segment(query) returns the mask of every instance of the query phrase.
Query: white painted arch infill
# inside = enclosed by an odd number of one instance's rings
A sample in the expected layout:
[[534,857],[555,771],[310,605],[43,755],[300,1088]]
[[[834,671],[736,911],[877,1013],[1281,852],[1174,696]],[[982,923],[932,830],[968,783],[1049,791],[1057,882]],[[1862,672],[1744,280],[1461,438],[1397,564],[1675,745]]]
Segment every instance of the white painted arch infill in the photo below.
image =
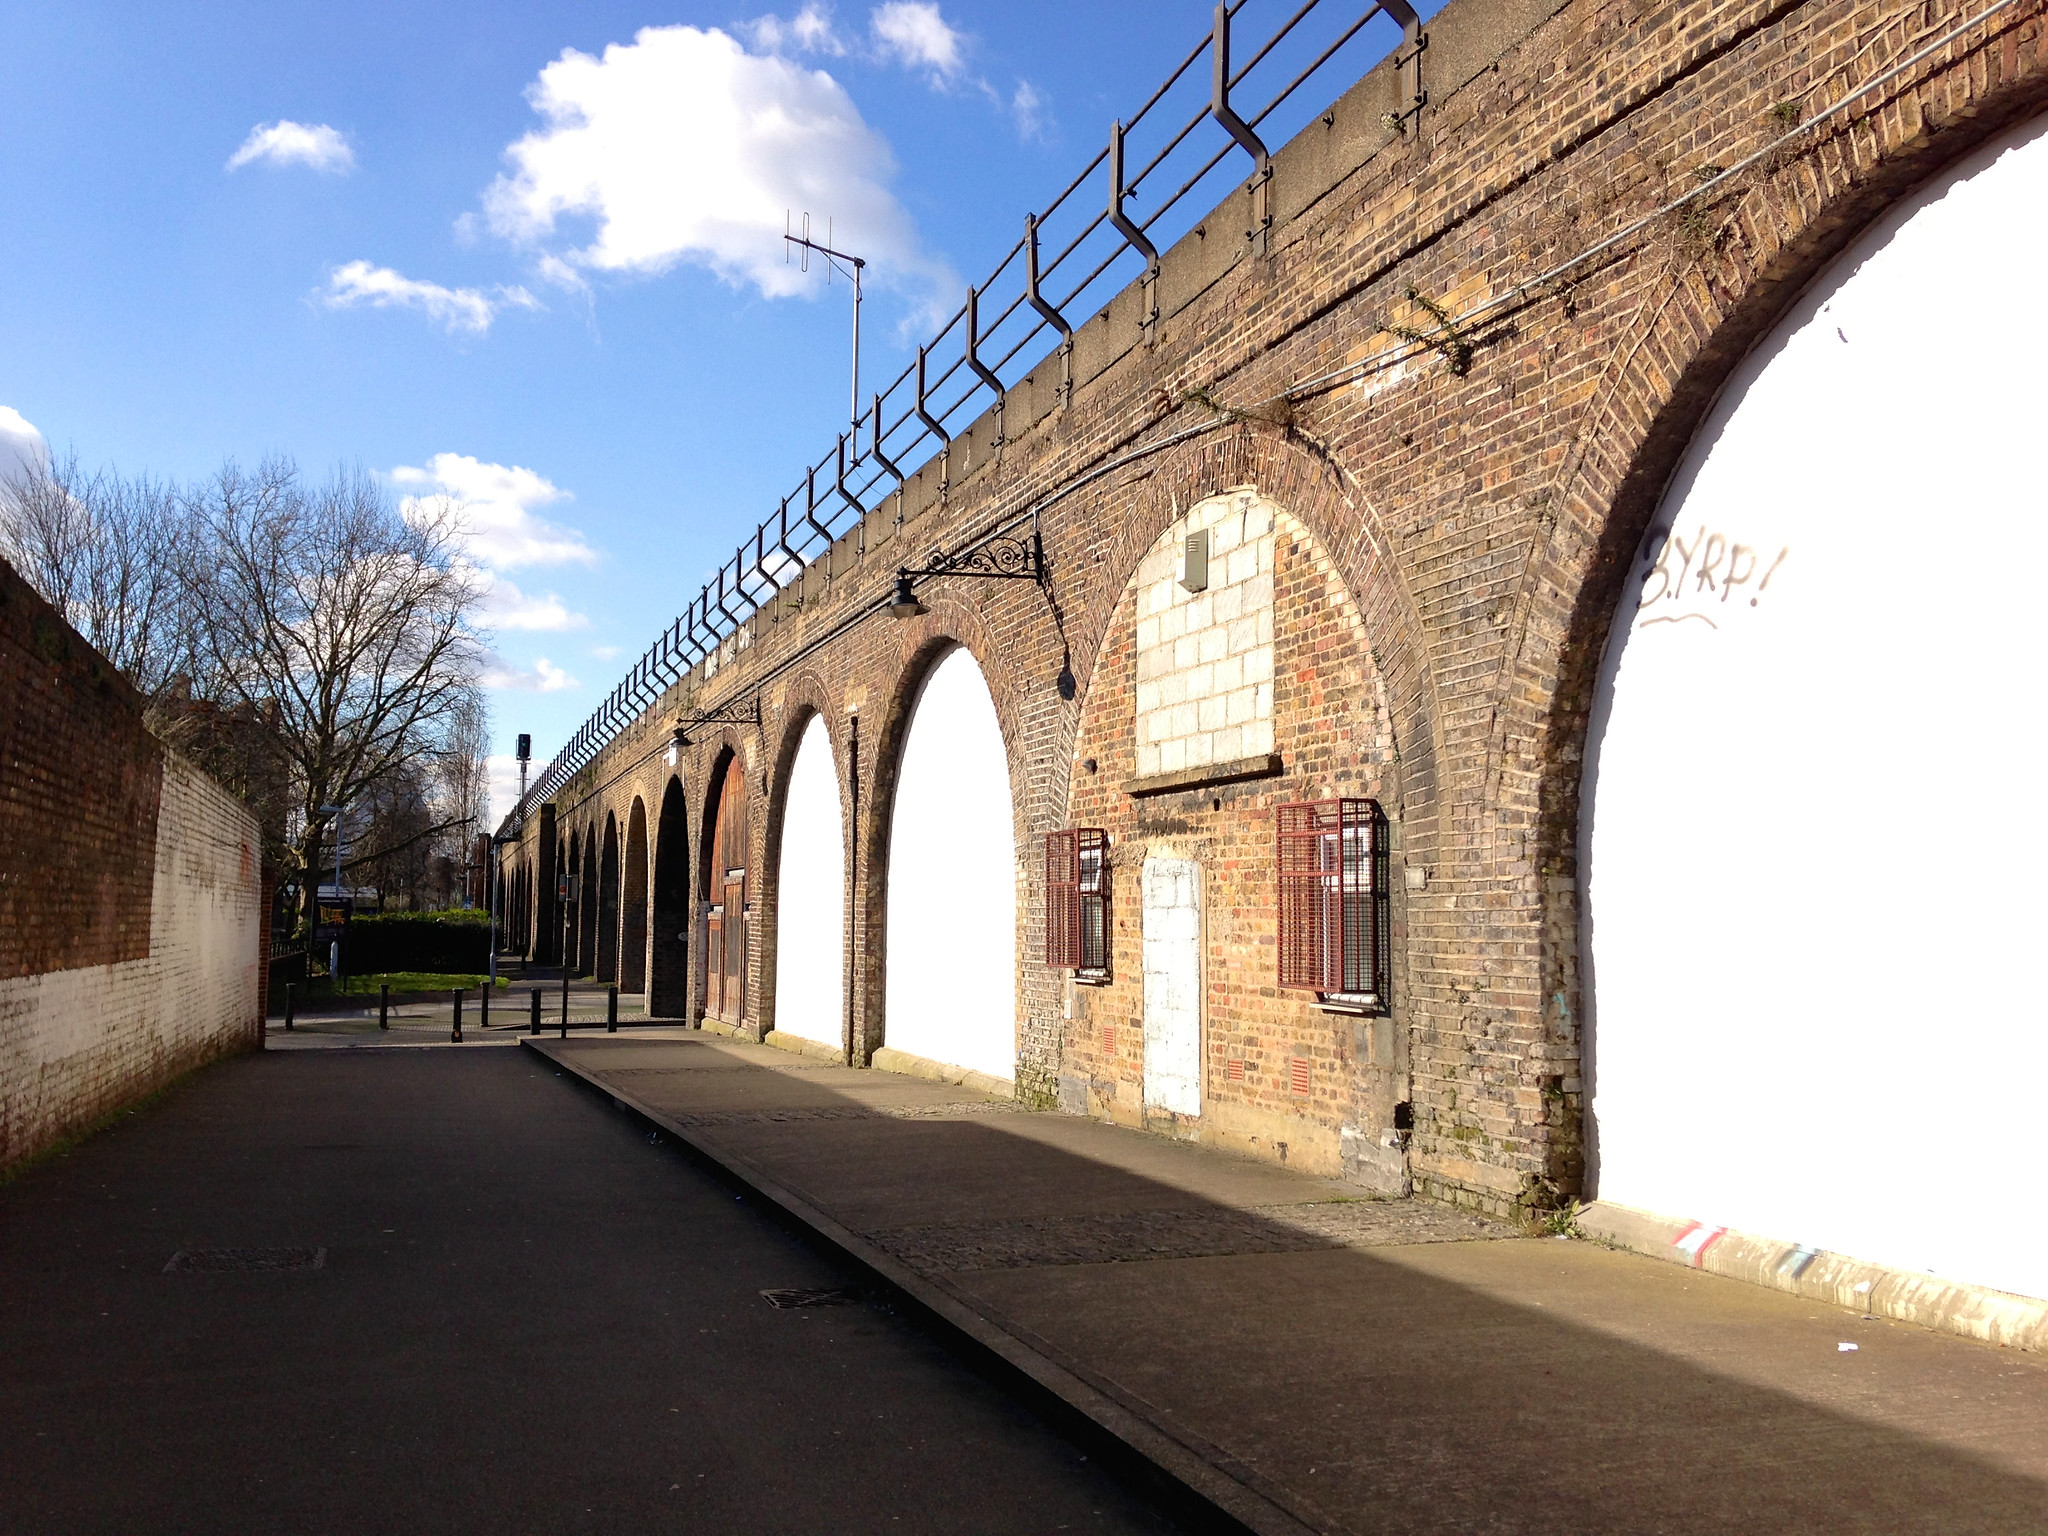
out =
[[1015,1077],[1016,867],[1007,756],[993,703],[979,668],[965,648],[954,648],[929,673],[914,705],[900,768],[891,824],[888,889],[885,1044],[900,1051],[1006,1078]]
[[840,1049],[844,1041],[845,908],[844,833],[841,803],[828,732],[822,717],[813,715],[802,735],[792,767],[785,801],[778,875],[775,1029]]
[[1902,205],[1848,251],[1737,373],[1672,484],[1615,624],[1592,724],[1582,816],[1592,1091],[1600,1198],[2021,1294],[2048,1297],[2048,1247],[2039,1226],[2042,1096],[2048,1085],[2048,999],[2039,974],[2047,929],[2048,643],[2030,576],[2048,565],[2044,265],[2048,242],[2048,119],[1977,155]]

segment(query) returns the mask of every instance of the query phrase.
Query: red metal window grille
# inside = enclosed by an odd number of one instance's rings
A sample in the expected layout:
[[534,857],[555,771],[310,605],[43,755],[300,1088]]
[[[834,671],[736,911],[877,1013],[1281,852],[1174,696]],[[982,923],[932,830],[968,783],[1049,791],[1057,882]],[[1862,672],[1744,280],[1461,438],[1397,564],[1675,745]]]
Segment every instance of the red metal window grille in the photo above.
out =
[[1384,1009],[1390,958],[1386,821],[1379,805],[1373,800],[1344,798],[1277,806],[1277,856],[1279,887],[1279,981],[1282,986],[1314,990],[1328,1001]]
[[1108,967],[1107,903],[1109,891],[1108,834],[1100,828],[1080,828],[1048,833],[1046,839],[1046,964],[1092,974],[1106,974]]
[[1102,1054],[1106,1057],[1114,1057],[1116,1053],[1116,1031],[1114,1026],[1106,1024],[1101,1027]]
[[1226,1080],[1230,1082],[1242,1082],[1245,1077],[1245,1064],[1242,1058],[1229,1058],[1226,1064]]
[[1297,1096],[1307,1096],[1310,1091],[1311,1081],[1311,1064],[1307,1058],[1296,1056],[1290,1060],[1290,1091]]

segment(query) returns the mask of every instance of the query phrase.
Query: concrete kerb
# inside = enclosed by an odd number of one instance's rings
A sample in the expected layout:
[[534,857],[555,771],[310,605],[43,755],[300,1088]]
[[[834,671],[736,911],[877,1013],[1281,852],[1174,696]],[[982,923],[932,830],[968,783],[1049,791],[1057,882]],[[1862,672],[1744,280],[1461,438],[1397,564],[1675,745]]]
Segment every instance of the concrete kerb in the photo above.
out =
[[627,1090],[604,1081],[559,1054],[560,1040],[525,1037],[519,1041],[577,1081],[675,1140],[695,1161],[762,1198],[798,1231],[860,1267],[941,1338],[1064,1433],[1108,1455],[1114,1464],[1139,1478],[1177,1516],[1205,1530],[1272,1536],[1316,1536],[1316,1531],[1252,1484],[1247,1469],[1228,1470],[1220,1453],[1190,1447],[1179,1433],[1159,1425],[1106,1383],[1098,1385],[932,1281],[924,1279],[741,1156],[713,1146]]
[[1809,1299],[1999,1345],[2039,1352],[2048,1350],[2048,1300],[2036,1299],[1865,1262],[1794,1243],[1688,1221],[1607,1202],[1595,1202],[1579,1212],[1575,1221],[1581,1234],[1610,1245]]

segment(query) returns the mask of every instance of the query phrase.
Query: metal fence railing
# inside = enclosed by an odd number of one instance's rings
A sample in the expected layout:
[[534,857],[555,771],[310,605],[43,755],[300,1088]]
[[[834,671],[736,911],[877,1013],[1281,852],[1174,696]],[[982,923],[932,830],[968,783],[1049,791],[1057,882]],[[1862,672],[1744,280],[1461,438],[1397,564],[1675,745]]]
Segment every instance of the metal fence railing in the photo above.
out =
[[1215,9],[1211,28],[1130,118],[1112,126],[1106,144],[1044,208],[1025,214],[1023,234],[908,364],[869,403],[769,518],[760,523],[535,779],[514,814],[521,818],[594,758],[613,735],[746,623],[816,557],[883,502],[906,479],[900,465],[928,443],[936,450],[1072,336],[1072,318],[1087,319],[1134,278],[1157,272],[1158,253],[1186,233],[1249,163],[1255,198],[1268,171],[1268,145],[1284,143],[1342,93],[1304,92],[1310,82],[1353,81],[1420,29],[1408,0],[1303,0],[1254,39],[1246,36],[1253,14],[1280,10],[1288,0],[1224,0]]

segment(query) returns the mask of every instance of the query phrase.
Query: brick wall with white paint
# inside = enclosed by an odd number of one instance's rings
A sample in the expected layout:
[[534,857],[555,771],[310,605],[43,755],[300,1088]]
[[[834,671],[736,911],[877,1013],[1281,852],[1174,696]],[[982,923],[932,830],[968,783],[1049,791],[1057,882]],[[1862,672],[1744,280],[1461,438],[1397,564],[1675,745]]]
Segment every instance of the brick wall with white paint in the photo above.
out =
[[207,1060],[261,1041],[264,935],[260,829],[245,805],[158,741],[143,725],[143,703],[126,681],[4,563],[0,564],[0,860],[0,1168],[20,1160]]
[[260,1042],[262,1023],[259,930],[262,912],[258,828],[245,807],[192,765],[166,751],[154,854],[148,953],[145,957],[0,980],[0,1165],[10,1163],[152,1090],[193,1066]]

